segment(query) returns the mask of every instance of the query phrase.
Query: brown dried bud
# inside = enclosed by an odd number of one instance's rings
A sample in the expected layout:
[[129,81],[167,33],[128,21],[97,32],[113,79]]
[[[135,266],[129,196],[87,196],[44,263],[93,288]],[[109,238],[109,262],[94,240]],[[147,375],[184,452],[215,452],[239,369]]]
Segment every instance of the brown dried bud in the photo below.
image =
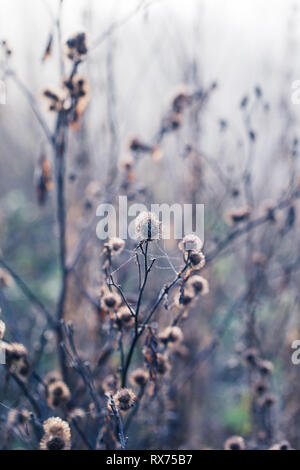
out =
[[[118,391],[113,397],[113,398],[115,405],[119,410],[124,411],[128,411],[135,404],[136,398],[136,397],[132,390],[126,388]],[[109,409],[111,409],[111,405],[108,401],[108,405]]]
[[130,377],[130,382],[133,386],[144,387],[147,383],[149,379],[149,375],[148,371],[142,368],[140,368],[134,371],[133,371]]
[[227,450],[245,450],[245,443],[243,438],[239,436],[233,436],[226,440],[226,441],[224,445],[224,449]]

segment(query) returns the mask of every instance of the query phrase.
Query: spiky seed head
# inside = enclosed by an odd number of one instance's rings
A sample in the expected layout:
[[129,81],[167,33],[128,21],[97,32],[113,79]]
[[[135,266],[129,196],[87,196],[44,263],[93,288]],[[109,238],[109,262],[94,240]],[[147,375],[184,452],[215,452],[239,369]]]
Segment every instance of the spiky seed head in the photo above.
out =
[[245,450],[245,443],[243,438],[239,436],[233,436],[226,440],[226,441],[224,445],[224,449],[227,450]]

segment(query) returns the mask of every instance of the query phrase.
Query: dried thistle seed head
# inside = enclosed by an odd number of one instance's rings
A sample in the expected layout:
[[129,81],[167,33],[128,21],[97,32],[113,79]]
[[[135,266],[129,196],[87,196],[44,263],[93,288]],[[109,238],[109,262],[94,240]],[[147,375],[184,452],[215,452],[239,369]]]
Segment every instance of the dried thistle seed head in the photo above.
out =
[[5,55],[8,57],[10,57],[11,56],[13,52],[8,43],[7,40],[4,40],[0,41],[0,46],[1,46],[3,50]]
[[143,142],[139,139],[135,137],[130,140],[128,146],[130,151],[134,152],[151,153],[153,149],[153,147]]
[[90,90],[88,82],[86,78],[78,75],[76,75],[69,79],[64,80],[63,85],[66,91],[67,99],[65,102],[65,109],[72,112],[69,117],[69,122],[73,129],[73,130],[77,130],[79,127],[80,118],[85,111],[90,100]]
[[44,381],[45,385],[49,386],[51,384],[55,382],[63,380],[61,374],[57,371],[49,371],[45,377],[44,376]]
[[81,32],[77,33],[71,37],[66,41],[66,54],[68,58],[74,62],[79,62],[84,59],[88,52],[87,35],[85,32]]
[[183,293],[181,290],[176,296],[175,299],[175,305],[178,307],[176,308],[184,309],[193,305],[193,301],[195,300],[195,292],[190,289],[184,289]]
[[177,92],[174,96],[172,100],[171,106],[173,111],[176,113],[181,113],[183,112],[185,107],[188,103],[189,99],[189,96],[186,89],[184,88],[183,88]]
[[170,115],[169,124],[170,122],[170,129],[172,130],[176,130],[180,128],[182,124],[182,117],[181,113],[174,113]]
[[124,249],[125,245],[125,241],[119,238],[115,237],[114,237],[110,239],[109,239],[105,246],[109,251],[112,256],[120,254]]
[[49,108],[48,106],[49,111],[54,112],[59,112],[63,110],[65,97],[61,91],[57,91],[49,88],[45,90],[44,90],[42,96],[47,99],[49,103]]
[[293,449],[288,441],[281,441],[281,442],[272,446],[269,450],[293,450]]
[[81,96],[84,96],[88,90],[88,83],[86,78],[76,74],[77,75],[73,75],[70,79],[69,77],[64,79],[63,82],[63,87],[66,88],[71,95],[72,97],[77,98]]
[[13,284],[13,279],[11,276],[5,269],[1,268],[0,269],[0,288],[8,288],[12,286]]
[[117,313],[117,324],[122,327],[125,328],[129,328],[133,326],[134,324],[134,318],[128,308],[129,307],[124,306],[120,308]]
[[5,334],[6,327],[4,322],[1,319],[0,322],[0,341],[2,340]]
[[31,370],[30,365],[30,364],[27,358],[21,358],[17,363],[16,368],[16,372],[21,378],[26,379],[29,375]]
[[239,197],[240,193],[240,190],[237,188],[233,188],[231,194],[233,198],[235,198]]
[[197,235],[193,234],[188,234],[190,235],[187,235],[180,241],[178,246],[181,251],[187,253],[187,252],[194,253],[200,253],[203,247],[203,243],[199,237]]
[[142,143],[138,138],[135,137],[131,139],[128,144],[129,150],[136,152],[143,148],[143,144]]
[[252,256],[252,263],[257,266],[264,267],[266,265],[267,261],[267,259],[265,255],[261,253],[255,252]]
[[266,376],[272,374],[273,370],[274,372],[274,367],[272,363],[272,362],[265,360],[260,360],[258,363],[259,372],[263,375]]
[[122,411],[128,411],[135,404],[136,398],[136,397],[133,391],[129,389],[125,388],[118,391],[113,397],[113,399],[117,408]]
[[18,359],[27,358],[28,353],[26,348],[23,344],[19,343],[13,343],[9,346],[11,346],[11,352],[13,359],[18,360]]
[[131,373],[130,378],[130,382],[133,386],[144,387],[147,383],[149,379],[149,374],[147,370],[142,368],[139,368]]
[[71,394],[69,389],[66,384],[62,381],[54,381],[56,382],[50,384],[47,389],[48,395],[48,403],[51,408],[54,408],[59,407],[69,402],[71,398]]
[[252,210],[248,207],[244,207],[246,208],[234,208],[228,211],[225,216],[225,219],[228,225],[233,226],[239,223],[249,220]]
[[77,421],[84,421],[86,417],[86,415],[85,411],[81,408],[74,408],[69,412],[68,419],[70,421],[74,420]]
[[14,343],[10,344],[5,344],[4,347],[6,354],[6,361],[7,365],[9,368],[14,365],[17,366],[18,364],[22,360],[27,360],[28,353],[27,350],[23,344],[17,343]]
[[169,327],[164,330],[159,336],[160,341],[166,344],[171,343],[178,343],[182,342],[184,337],[182,331],[179,327],[175,326],[173,327]]
[[170,112],[163,120],[162,128],[163,132],[170,132],[178,130],[181,126],[182,125],[183,117],[182,113],[178,112]]
[[55,451],[64,450],[65,448],[65,442],[62,438],[58,437],[54,437],[52,438],[46,442],[47,449],[51,451]]
[[105,293],[101,300],[102,302],[103,308],[109,311],[113,311],[117,309],[121,304],[121,300],[120,296],[116,293],[110,292],[106,292],[108,293]]
[[226,441],[224,445],[224,449],[227,450],[245,450],[245,443],[243,438],[239,436],[233,436],[226,440]]
[[43,439],[47,439],[45,440],[48,441],[55,437],[60,437],[65,443],[65,449],[70,448],[71,444],[71,431],[68,423],[60,418],[56,417],[51,417],[43,423],[43,427],[45,435]]
[[193,269],[198,270],[202,269],[205,265],[206,264],[206,260],[204,254],[201,252],[191,252],[189,256],[189,259],[192,265]]
[[188,287],[191,287],[194,291],[196,295],[200,294],[202,296],[206,296],[209,292],[209,285],[208,281],[204,278],[196,275],[197,276],[192,276],[187,282]]
[[255,381],[253,388],[254,394],[258,396],[262,396],[264,394],[268,391],[268,385],[264,380],[260,380],[256,382]]
[[47,98],[52,101],[57,102],[60,100],[59,92],[55,91],[55,90],[48,88],[43,91],[43,94],[46,99]]
[[135,225],[136,233],[138,240],[143,241],[149,241],[158,240],[161,235],[161,225],[157,217],[154,213],[148,212],[141,212],[135,221]]
[[14,426],[23,426],[29,422],[30,418],[30,413],[28,410],[24,409],[20,411],[16,409],[11,409],[8,414],[7,419],[7,424],[9,428],[13,427]]
[[119,380],[117,375],[111,374],[104,378],[104,379],[101,385],[101,390],[105,392],[111,392],[115,393],[115,392],[119,387],[120,385]]
[[266,394],[257,400],[257,405],[262,408],[269,408],[273,406],[276,402],[276,398],[272,393],[268,393]]
[[243,353],[243,358],[247,365],[249,365],[253,367],[257,366],[259,359],[259,355],[257,349],[253,348],[247,348]]
[[189,357],[189,349],[184,345],[180,343],[175,343],[172,347],[170,351],[171,354],[181,359],[185,359]]
[[168,357],[164,354],[158,353],[156,357],[157,365],[157,370],[158,374],[163,375],[165,375],[170,371],[171,367]]
[[90,182],[89,183],[85,189],[85,194],[87,198],[92,199],[100,197],[102,193],[102,188],[101,184],[97,181],[94,180]]

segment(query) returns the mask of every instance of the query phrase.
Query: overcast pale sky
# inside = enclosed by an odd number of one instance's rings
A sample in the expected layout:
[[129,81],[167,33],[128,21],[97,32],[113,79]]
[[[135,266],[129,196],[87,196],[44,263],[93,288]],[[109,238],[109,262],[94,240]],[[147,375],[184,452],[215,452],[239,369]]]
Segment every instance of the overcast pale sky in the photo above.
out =
[[[300,79],[299,47],[300,43],[300,12],[295,10],[298,0],[147,0],[150,5],[147,14],[141,12],[118,30],[114,37],[114,67],[117,109],[121,138],[125,141],[132,133],[143,136],[151,136],[156,129],[157,119],[165,111],[170,94],[180,84],[191,81],[186,75],[192,64],[197,63],[201,85],[206,86],[216,79],[219,85],[209,104],[209,113],[205,115],[206,140],[203,144],[209,152],[215,150],[215,138],[218,119],[228,117],[240,133],[242,124],[239,102],[244,95],[253,93],[254,85],[262,85],[264,98],[271,106],[272,112],[256,122],[256,130],[261,133],[259,158],[272,153],[277,142],[274,136],[280,136],[280,130],[286,118],[281,107],[282,100],[290,100],[292,80]],[[45,86],[57,85],[58,70],[56,57],[52,57],[46,64],[41,65],[41,58],[46,45],[58,5],[58,0],[0,0],[0,39],[6,37],[14,50],[12,65],[22,79],[38,97]],[[112,23],[125,17],[137,6],[139,0],[64,0],[63,19],[63,37],[84,27],[88,29],[91,42],[104,32]],[[106,104],[107,70],[107,41],[88,60],[88,74],[95,97],[90,106],[91,112],[103,117]],[[22,99],[15,88],[9,85],[8,100],[11,116],[7,126],[24,127],[26,108],[13,106]],[[90,125],[90,131],[97,147],[98,121],[93,118]],[[300,114],[300,106],[294,106],[293,113]]]
[[[124,95],[124,110],[133,94],[139,102],[141,110],[151,105],[151,94],[154,90],[157,96],[154,105],[164,106],[165,97],[172,88],[183,81],[184,62],[195,58],[201,69],[201,77],[205,83],[217,79],[221,88],[216,97],[216,114],[232,114],[232,108],[236,107],[241,96],[258,83],[263,86],[267,99],[272,100],[279,91],[289,97],[291,91],[288,82],[282,87],[283,77],[287,70],[291,70],[291,81],[300,78],[300,68],[298,64],[299,23],[295,15],[293,25],[293,6],[299,4],[298,0],[154,0],[148,0],[151,5],[146,16],[140,13],[120,29],[117,36],[118,53],[116,61],[117,85],[120,100]],[[49,80],[54,69],[53,62],[41,68],[41,58],[53,21],[52,16],[57,10],[58,0],[0,0],[0,37],[8,39],[15,52],[13,60],[21,76],[26,80],[33,76],[37,87]],[[110,26],[112,22],[123,18],[137,6],[139,0],[64,0],[63,31],[64,37],[79,29],[83,23],[90,25],[90,35],[92,41]],[[100,50],[95,59],[99,71],[105,63]],[[135,110],[142,126],[144,115],[137,105]],[[290,47],[289,41],[298,41],[293,51]],[[158,109],[152,112],[162,112]]]

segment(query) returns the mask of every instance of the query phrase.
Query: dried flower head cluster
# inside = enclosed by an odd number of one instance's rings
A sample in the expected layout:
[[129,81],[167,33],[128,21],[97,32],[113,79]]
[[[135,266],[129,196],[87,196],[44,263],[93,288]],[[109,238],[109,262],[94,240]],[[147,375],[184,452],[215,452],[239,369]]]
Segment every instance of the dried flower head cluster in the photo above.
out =
[[248,207],[243,207],[241,208],[234,208],[230,210],[226,213],[225,219],[228,225],[233,226],[239,223],[249,220],[250,217],[252,212],[250,208]]
[[60,450],[71,450],[71,431],[68,423],[57,417],[49,418],[49,419],[43,423],[44,435],[40,443],[40,449],[43,450],[57,451]]
[[71,410],[68,416],[68,420],[71,421],[75,420],[77,422],[84,422],[86,418],[86,414],[84,410],[81,408],[75,408]]
[[178,327],[176,326],[172,326],[174,327],[169,327],[165,329],[162,333],[159,334],[159,338],[162,343],[166,344],[170,343],[174,344],[175,343],[179,343],[183,341],[183,334],[182,330]]
[[272,200],[264,200],[262,204],[261,211],[263,216],[267,217],[268,221],[272,223],[273,223],[277,222],[278,218],[278,216],[276,212],[276,202]]
[[239,436],[233,436],[226,440],[226,441],[224,445],[224,449],[227,450],[245,450],[246,446],[243,438]]
[[26,348],[23,344],[17,343],[10,343],[12,344],[4,343],[4,347],[6,355],[6,364],[9,371],[14,372],[18,375],[23,379],[27,378],[30,372],[30,366],[28,358],[28,352]]
[[54,370],[47,373],[47,374],[44,378],[44,382],[46,386],[48,386],[55,382],[63,380],[61,374],[57,371]]
[[120,238],[116,237],[112,237],[104,244],[103,257],[103,268],[109,267],[111,263],[113,258],[122,253],[125,247],[125,241]]
[[252,347],[247,349],[243,351],[243,358],[247,365],[251,366],[254,370],[255,370],[264,378],[268,377],[272,374],[274,370],[274,366],[273,365],[270,361],[262,359],[260,356],[259,351],[255,348]]
[[157,217],[154,213],[150,212],[141,212],[135,221],[136,235],[139,241],[148,241],[159,240],[161,233],[161,225]]
[[121,187],[127,194],[131,187],[135,182],[137,177],[136,175],[135,166],[135,162],[133,158],[130,157],[125,159],[121,162],[120,166],[122,173],[122,180]]
[[175,298],[175,306],[186,312],[189,309],[195,306],[196,301],[199,295],[204,296],[209,293],[209,284],[207,280],[201,276],[196,274],[198,272],[204,268],[205,264],[205,257],[202,251],[203,247],[203,242],[196,234],[188,234],[179,243],[178,248],[183,252],[185,261],[188,267],[187,273],[180,289]]
[[279,450],[283,451],[290,450],[294,450],[291,445],[288,441],[281,441],[281,442],[272,446],[269,450]]
[[130,151],[136,156],[140,154],[148,154],[152,156],[153,161],[160,161],[162,157],[162,152],[161,148],[157,145],[149,145],[143,142],[139,139],[135,137],[130,140],[128,146]]
[[6,57],[8,58],[12,55],[12,51],[13,52],[11,48],[6,40],[1,40],[0,42],[0,46],[2,49]]
[[195,305],[196,297],[195,293],[191,290],[186,288],[185,289],[181,289],[178,293],[175,298],[175,304],[178,308],[186,310],[187,308],[191,308]]
[[65,97],[63,93],[61,91],[48,88],[43,91],[43,96],[48,102],[48,110],[52,112],[57,112],[57,113],[61,112],[64,108]]
[[252,347],[243,351],[243,358],[246,364],[253,367],[256,367],[258,363],[259,359],[259,354],[257,349]]
[[185,253],[200,253],[203,247],[203,243],[202,241],[197,235],[193,234],[188,234],[180,241],[178,246],[181,251]]
[[89,86],[86,78],[75,74],[68,78],[63,81],[63,87],[66,92],[66,96],[65,107],[68,112],[69,110],[69,123],[74,130],[78,130],[81,116],[83,115],[86,109],[89,102],[90,97]]
[[51,408],[55,408],[60,407],[66,404],[70,401],[71,397],[71,394],[69,389],[67,385],[62,381],[54,381],[48,385],[47,389],[48,403]]
[[201,276],[197,275],[193,275],[188,279],[187,283],[187,287],[193,290],[197,296],[198,295],[204,296],[209,293],[209,284],[207,280]]
[[113,312],[118,310],[121,305],[122,301],[121,298],[118,293],[110,291],[105,289],[101,298],[101,307],[107,312]]
[[171,364],[170,364],[168,356],[165,354],[158,353],[156,356],[157,368],[157,370],[158,374],[163,375],[165,375],[169,373],[171,369]]
[[263,269],[267,263],[267,258],[263,253],[255,252],[254,252],[252,256],[252,260],[253,264],[257,267],[262,267]]
[[122,328],[127,329],[133,326],[134,324],[134,318],[127,306],[123,306],[119,308],[117,312],[117,320],[116,318],[117,325],[121,327]]
[[197,235],[193,234],[188,234],[179,242],[178,246],[179,250],[183,252],[190,262],[192,266],[195,270],[201,270],[205,265],[205,257],[202,251],[203,247],[203,243],[201,239]]
[[269,440],[270,429],[266,423],[271,423],[271,414],[276,403],[276,398],[274,394],[270,392],[271,384],[271,376],[274,369],[273,365],[270,361],[262,359],[258,350],[253,346],[242,351],[242,357],[244,364],[248,367],[251,380],[252,396],[251,395],[252,403],[252,408],[253,416],[259,424],[260,428],[258,435],[259,441],[265,445]]
[[114,238],[110,238],[105,244],[105,248],[108,252],[109,251],[110,256],[114,256],[118,255],[124,250],[125,246],[125,241],[117,237],[112,237]]
[[[115,394],[113,396],[113,402],[117,409],[123,412],[125,412],[129,410],[134,406],[136,399],[136,397],[133,391],[129,389],[125,388],[120,390]],[[108,408],[110,411],[114,411],[113,408],[114,407],[112,403],[111,404],[111,399],[108,399]]]
[[58,113],[64,116],[64,123],[68,123],[73,130],[77,131],[79,128],[81,118],[85,111],[89,102],[90,96],[89,86],[86,78],[75,73],[73,73],[67,78],[63,79],[62,84],[62,88],[59,90],[48,88],[43,91],[43,97],[48,101],[48,110],[52,112]]
[[177,131],[182,125],[184,116],[184,112],[186,108],[192,101],[192,97],[185,88],[181,88],[178,92],[175,93],[171,100],[170,108],[162,123],[162,134],[170,132]]
[[149,375],[148,371],[142,368],[139,368],[132,372],[130,376],[130,382],[133,386],[140,387],[144,388],[149,380]]
[[9,411],[7,418],[7,422],[8,428],[18,427],[19,426],[23,427],[29,423],[30,419],[30,413],[28,410],[24,409],[20,410],[20,411],[16,409],[13,409]]
[[119,387],[120,383],[118,376],[115,374],[111,374],[107,376],[106,376],[102,382],[100,387],[102,392],[111,392],[115,393]]
[[86,33],[84,32],[79,32],[74,35],[67,40],[65,45],[66,47],[66,54],[69,59],[74,62],[79,62],[83,60],[86,56],[88,52],[87,37]]

